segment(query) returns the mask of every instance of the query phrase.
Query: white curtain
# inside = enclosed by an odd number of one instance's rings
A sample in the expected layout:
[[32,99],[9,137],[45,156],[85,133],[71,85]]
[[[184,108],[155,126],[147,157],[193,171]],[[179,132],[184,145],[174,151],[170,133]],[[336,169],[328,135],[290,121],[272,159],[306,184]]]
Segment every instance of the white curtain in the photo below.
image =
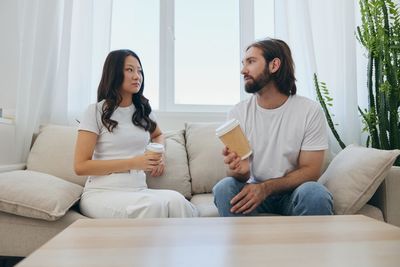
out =
[[87,104],[96,100],[93,91],[96,86],[93,81],[101,70],[98,66],[98,62],[103,60],[109,49],[110,23],[112,8],[112,0],[93,1],[33,0],[18,0],[18,22],[19,46],[17,95],[16,112],[16,162],[25,162],[29,151],[33,133],[37,131],[40,125],[46,123],[69,124]]
[[[313,72],[317,73],[320,81],[326,82],[331,96],[334,100],[331,111],[334,115],[333,121],[338,124],[336,127],[344,143],[349,144],[353,143],[360,144],[361,140],[361,126],[357,108],[358,103],[357,84],[357,60],[363,65],[362,50],[358,47],[355,35],[358,1],[340,0],[276,0],[275,5],[275,37],[286,41],[291,48],[296,66],[296,75],[298,82],[298,93],[312,99],[316,100],[315,88],[313,81]],[[334,153],[341,150],[329,129],[330,139],[330,148]],[[359,74],[365,77],[365,73],[360,69]],[[362,82],[366,78],[361,78],[358,82]]]

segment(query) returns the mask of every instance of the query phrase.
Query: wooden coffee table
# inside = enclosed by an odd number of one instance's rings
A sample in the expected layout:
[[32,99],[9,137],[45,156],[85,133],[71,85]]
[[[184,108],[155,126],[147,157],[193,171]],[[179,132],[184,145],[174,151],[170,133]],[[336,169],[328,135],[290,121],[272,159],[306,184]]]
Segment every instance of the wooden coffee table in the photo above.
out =
[[190,266],[275,266],[279,267],[288,266],[364,266],[400,266],[400,228],[360,215],[347,216],[272,217],[212,218],[176,219],[92,219],[78,220],[20,263],[18,267],[37,266],[71,266],[75,267],[106,266]]

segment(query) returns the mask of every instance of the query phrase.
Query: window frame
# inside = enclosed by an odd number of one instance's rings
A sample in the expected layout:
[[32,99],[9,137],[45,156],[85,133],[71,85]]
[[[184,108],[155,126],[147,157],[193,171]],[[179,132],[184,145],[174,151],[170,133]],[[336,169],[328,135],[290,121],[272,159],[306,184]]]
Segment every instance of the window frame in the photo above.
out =
[[[174,48],[175,30],[175,23],[174,19],[175,13],[175,0],[160,0],[160,43],[159,88],[159,111],[176,112],[225,112],[232,108],[232,105],[204,105],[182,104],[175,104],[175,52]],[[240,38],[239,42],[240,46],[240,60],[244,57],[244,50],[250,43],[254,41],[254,0],[237,0],[239,3],[239,34]],[[245,90],[240,90],[240,101],[248,97],[244,91]],[[240,77],[240,88],[243,88],[244,84],[243,77]]]

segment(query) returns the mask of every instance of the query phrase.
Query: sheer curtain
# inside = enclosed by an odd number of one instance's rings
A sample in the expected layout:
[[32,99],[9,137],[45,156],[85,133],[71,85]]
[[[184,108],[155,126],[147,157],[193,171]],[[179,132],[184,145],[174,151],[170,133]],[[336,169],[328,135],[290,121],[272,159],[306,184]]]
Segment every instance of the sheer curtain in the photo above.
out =
[[17,93],[15,138],[16,142],[16,162],[25,162],[28,154],[33,135],[42,123],[70,124],[87,103],[96,101],[92,89],[96,86],[94,81],[102,70],[92,68],[98,66],[98,62],[103,60],[109,49],[110,22],[112,7],[112,0],[93,1],[33,0],[18,0],[18,33],[19,38],[17,46],[19,48]]
[[[354,143],[359,144],[361,140],[361,126],[357,108],[358,103],[357,84],[357,60],[362,64],[363,60],[358,58],[362,57],[362,51],[357,46],[355,35],[357,5],[358,1],[340,0],[277,0],[275,4],[275,36],[286,41],[291,48],[296,66],[296,74],[298,82],[298,93],[315,100],[316,96],[313,80],[313,72],[317,73],[320,81],[326,82],[331,96],[334,100],[331,111],[334,115],[333,120],[342,139],[346,144]],[[330,148],[335,154],[340,148],[330,131]],[[365,76],[365,72],[360,69],[359,74]],[[364,79],[359,79],[360,83]]]

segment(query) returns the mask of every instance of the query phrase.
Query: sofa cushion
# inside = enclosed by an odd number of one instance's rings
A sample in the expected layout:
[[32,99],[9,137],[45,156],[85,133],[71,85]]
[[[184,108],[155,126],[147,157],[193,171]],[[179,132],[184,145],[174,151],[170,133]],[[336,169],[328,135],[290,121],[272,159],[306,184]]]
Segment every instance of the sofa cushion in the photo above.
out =
[[50,174],[79,185],[84,186],[86,179],[86,177],[76,175],[74,171],[73,164],[74,153],[77,133],[77,128],[69,126],[48,125],[41,128],[39,134],[30,151],[27,162],[27,169],[30,170]]
[[185,141],[184,137],[183,130],[168,132],[164,134],[165,136],[165,153],[166,167],[163,175],[159,177],[151,177],[147,172],[147,183],[149,188],[156,189],[169,189],[178,191],[182,194],[187,198],[191,198],[191,186],[189,170],[188,165],[187,155],[185,147]]
[[199,213],[199,217],[219,217],[218,210],[214,203],[214,199],[213,194],[209,193],[205,193],[207,194],[197,194],[192,197],[191,202],[191,203],[195,205]]
[[185,126],[186,147],[188,156],[190,173],[192,180],[192,194],[206,193],[210,193],[214,185],[220,180],[226,176],[226,168],[224,163],[222,154],[223,144],[215,135],[215,129],[222,123],[186,123]]
[[367,216],[371,218],[373,218],[380,221],[384,221],[384,219],[382,211],[378,208],[372,205],[366,204],[360,210],[355,213]]
[[0,174],[0,211],[27,217],[47,220],[52,221],[56,220],[64,215],[73,204],[79,200],[83,189],[82,187],[51,175],[46,174],[33,171],[21,170],[17,171],[6,172]]
[[370,148],[361,147],[353,145],[349,145],[334,158],[326,170],[318,181],[326,186],[333,196],[335,214],[353,214],[360,210],[371,198],[388,173],[394,161],[400,153],[400,150],[381,150]]

